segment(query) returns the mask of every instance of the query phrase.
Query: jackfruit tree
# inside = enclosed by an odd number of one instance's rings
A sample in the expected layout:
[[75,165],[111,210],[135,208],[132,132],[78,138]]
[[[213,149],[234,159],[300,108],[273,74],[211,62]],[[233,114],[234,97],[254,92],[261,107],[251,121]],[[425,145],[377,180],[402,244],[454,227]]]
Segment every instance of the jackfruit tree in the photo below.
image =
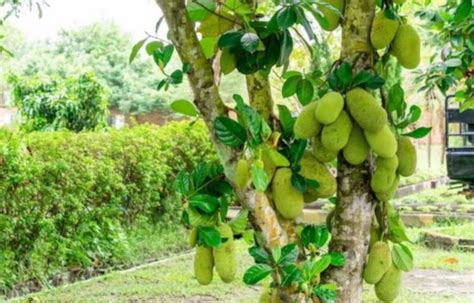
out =
[[[240,278],[248,285],[264,283],[260,302],[361,302],[363,280],[374,285],[375,292],[382,301],[391,302],[398,296],[402,273],[413,268],[413,258],[400,217],[390,203],[396,192],[401,177],[413,174],[416,168],[416,152],[410,139],[424,137],[431,128],[412,128],[422,114],[418,106],[407,106],[400,82],[386,90],[382,74],[392,55],[404,69],[413,69],[419,64],[421,43],[415,27],[400,12],[404,1],[346,0],[187,0],[156,0],[164,15],[157,27],[164,21],[168,24],[168,40],[150,35],[132,48],[131,61],[143,46],[165,76],[158,89],[180,84],[186,74],[194,94],[194,101],[178,100],[171,105],[173,110],[205,121],[219,157],[217,162],[201,163],[191,171],[181,171],[176,177],[176,189],[184,202],[183,222],[190,227],[190,245],[196,246],[195,275],[198,282],[204,285],[212,283],[214,274],[227,283]],[[297,44],[307,47],[309,54],[320,46],[321,31],[333,31],[341,27],[341,56],[330,68],[319,73],[306,73],[301,70],[290,70],[292,53]],[[218,90],[221,79],[235,70],[246,77],[248,96],[235,95],[232,101],[222,99]],[[319,199],[328,199],[334,206],[324,225],[305,224],[302,220],[305,204]],[[295,97],[302,107],[296,118],[285,104],[275,105],[270,83],[273,73],[282,80],[282,98]],[[250,244],[249,253],[256,263],[243,273],[237,272],[235,238],[243,238]],[[175,49],[183,63],[181,68],[169,72],[167,66]],[[229,218],[229,206],[233,201],[242,207],[236,216]]]

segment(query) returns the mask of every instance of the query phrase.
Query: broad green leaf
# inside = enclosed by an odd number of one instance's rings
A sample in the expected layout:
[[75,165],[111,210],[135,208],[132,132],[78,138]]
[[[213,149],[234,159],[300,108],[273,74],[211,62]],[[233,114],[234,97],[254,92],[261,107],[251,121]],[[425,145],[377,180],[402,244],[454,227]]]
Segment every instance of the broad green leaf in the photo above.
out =
[[294,243],[284,246],[281,250],[281,256],[278,260],[277,262],[279,265],[284,267],[293,264],[297,261],[299,253],[299,249],[298,246]]
[[218,15],[213,14],[207,17],[200,23],[199,30],[203,37],[219,37],[219,36],[233,28],[235,22],[231,21],[235,19],[235,17],[223,11]]
[[229,118],[225,117],[219,117],[215,119],[214,124],[215,132],[218,139],[224,144],[232,147],[236,147],[236,148],[241,146],[245,143],[247,139],[247,135],[245,129],[237,122]]
[[410,250],[406,245],[400,244],[395,243],[393,246],[392,253],[392,259],[395,266],[399,269],[407,272],[413,269],[414,265],[413,264],[413,256]]
[[174,46],[170,44],[164,47],[163,46],[162,55],[162,61],[165,67],[168,64],[172,57],[174,50]]
[[400,115],[401,117],[402,105],[404,101],[404,92],[402,88],[399,83],[398,83],[391,87],[391,88],[389,92],[389,96],[388,109],[389,112],[395,112],[399,113],[399,117]]
[[204,226],[213,226],[217,223],[216,221],[216,217],[213,215],[202,214],[198,212],[198,211],[191,207],[186,208],[186,212],[191,225],[195,227]]
[[428,127],[423,127],[416,129],[414,131],[407,133],[401,135],[411,137],[417,139],[418,139],[422,138],[426,136],[431,132],[432,128],[433,127],[426,128]]
[[320,298],[321,299],[325,302],[333,302],[336,300],[337,296],[337,286],[334,284],[322,284],[315,286],[313,289],[313,294]]
[[198,194],[189,198],[189,204],[207,214],[213,214],[217,209],[219,205],[219,200],[215,197],[205,194]]
[[204,182],[208,174],[209,169],[207,163],[204,161],[200,161],[195,167],[191,173],[191,178],[194,188],[200,188],[201,186]]
[[301,74],[297,74],[288,78],[284,83],[282,89],[282,96],[285,98],[287,98],[292,96],[296,94],[297,90],[298,83],[302,80],[302,78]]
[[471,1],[472,0],[462,0],[461,4],[458,7],[454,15],[454,20],[457,22],[463,21],[466,18],[471,14],[472,7],[473,5]]
[[262,248],[257,246],[251,246],[248,251],[249,253],[254,259],[256,263],[261,263],[266,264],[270,262],[270,257],[266,251]]
[[319,274],[326,270],[330,265],[331,263],[331,256],[327,254],[325,255],[323,255],[319,260],[315,261],[315,263],[312,269],[313,276],[317,274]]
[[184,75],[182,71],[180,70],[174,70],[176,71],[172,72],[169,78],[170,80],[170,84],[175,84],[173,85],[181,84],[183,80]]
[[277,21],[279,29],[284,30],[292,26],[296,23],[297,19],[297,15],[295,10],[294,10],[293,6],[287,6],[280,9],[277,13]]
[[336,74],[338,81],[339,86],[343,88],[343,89],[347,89],[350,85],[352,82],[353,77],[352,74],[352,69],[351,65],[347,62],[344,61],[336,70]]
[[265,192],[269,184],[270,180],[269,176],[268,176],[263,167],[260,166],[255,163],[254,163],[251,169],[251,173],[252,181],[255,187],[258,192]]
[[247,33],[242,36],[240,41],[243,49],[253,54],[257,49],[259,45],[260,41],[260,38],[254,33]]
[[289,59],[293,49],[293,40],[291,34],[291,33],[287,30],[283,32],[283,38],[280,49],[280,54],[277,65],[279,66],[283,66],[283,72],[285,72],[289,64]]
[[387,212],[389,232],[389,237],[392,242],[399,243],[406,241],[411,242],[406,233],[405,227],[397,211],[393,209],[393,207],[389,204],[387,204]]
[[251,266],[244,274],[243,279],[244,283],[248,285],[253,285],[259,282],[269,276],[273,270],[269,265],[265,264],[258,264]]
[[298,82],[296,91],[298,99],[302,105],[306,105],[310,103],[312,101],[314,94],[314,89],[313,85],[310,80],[306,79],[303,79]]
[[197,117],[198,113],[195,107],[190,101],[182,99],[173,102],[170,106],[171,108],[174,112],[193,117]]
[[373,75],[365,84],[366,87],[370,89],[378,89],[382,87],[385,84],[385,80],[384,79],[377,75]]
[[303,273],[301,271],[294,263],[283,268],[283,277],[281,283],[281,287],[285,287],[289,286],[292,282],[299,282]]
[[218,230],[214,227],[212,227],[202,226],[198,228],[198,237],[199,241],[207,247],[218,247],[220,246],[222,242],[221,240],[221,236]]
[[248,223],[248,218],[249,210],[246,208],[242,208],[237,215],[237,216],[230,221],[229,224],[234,234],[237,235],[241,234],[247,229]]
[[154,41],[147,43],[146,47],[146,51],[148,55],[152,56],[155,51],[156,50],[162,47],[163,47],[163,43],[158,41]]
[[355,87],[365,84],[366,82],[372,78],[373,74],[367,71],[363,70],[358,72],[353,81],[353,84],[351,84]]
[[291,182],[292,186],[300,192],[303,193],[307,193],[308,189],[307,191],[306,179],[301,175],[297,173],[293,173],[291,177]]
[[305,182],[306,180],[306,185],[311,188],[315,190],[319,188],[320,188],[320,183],[318,181],[310,179],[306,179]]
[[216,1],[214,0],[199,0],[197,1],[189,1],[188,5],[187,6],[187,11],[189,16],[192,21],[196,22],[204,20],[207,17],[211,14],[211,12],[216,10]]
[[240,0],[226,0],[225,3],[224,7],[240,15],[246,15],[250,13],[251,13],[251,11],[248,5],[243,4]]
[[217,38],[215,37],[204,37],[200,42],[201,47],[206,58],[207,59],[213,58],[215,54],[217,49]]
[[301,159],[303,155],[305,150],[306,150],[307,142],[306,140],[297,140],[291,145],[290,150],[290,161],[293,167],[294,167],[298,164]]
[[410,108],[409,114],[408,115],[408,119],[409,123],[414,123],[418,121],[421,116],[422,112],[421,108],[415,105],[412,105]]
[[462,60],[458,58],[452,58],[447,60],[443,63],[448,67],[454,67],[461,66],[462,64]]
[[137,57],[138,53],[148,39],[148,37],[137,42],[132,48],[132,50],[129,57],[129,64],[131,64],[134,60]]
[[222,52],[220,62],[221,70],[224,75],[227,75],[234,71],[236,67],[236,60],[235,56],[231,53],[230,48],[224,48]]
[[345,258],[343,254],[339,252],[330,252],[329,254],[331,257],[331,265],[334,266],[341,267],[345,265]]
[[175,187],[177,192],[183,195],[187,194],[191,189],[191,184],[189,174],[186,170],[181,170],[176,177],[175,183]]
[[292,115],[289,109],[284,105],[278,105],[278,107],[280,122],[282,126],[283,132],[289,136],[293,135],[293,127],[295,122],[295,118]]
[[245,33],[241,31],[232,30],[225,33],[219,38],[218,43],[218,47],[221,48],[230,48],[235,47],[241,45],[241,40],[243,36]]

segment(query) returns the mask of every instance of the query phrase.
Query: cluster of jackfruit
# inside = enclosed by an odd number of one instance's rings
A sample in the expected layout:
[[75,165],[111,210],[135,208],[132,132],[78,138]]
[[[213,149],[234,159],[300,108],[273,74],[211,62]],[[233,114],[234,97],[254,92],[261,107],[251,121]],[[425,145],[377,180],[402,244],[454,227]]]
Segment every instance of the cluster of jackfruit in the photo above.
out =
[[[235,278],[237,270],[237,263],[233,233],[231,227],[226,224],[222,224],[217,227],[222,239],[225,239],[219,247],[215,248],[208,247],[201,245],[197,247],[194,260],[194,271],[197,281],[202,285],[207,285],[211,283],[213,279],[213,273],[215,268],[221,280],[226,283],[232,282]],[[197,229],[192,229],[190,236],[190,244],[193,248],[197,243]]]
[[390,244],[382,241],[377,241],[371,246],[365,269],[364,270],[363,277],[366,283],[375,285],[375,293],[380,300],[384,302],[392,302],[399,294],[401,283],[402,271],[396,267],[392,261],[392,254]]
[[[390,46],[390,53],[397,58],[400,65],[408,69],[414,69],[420,64],[421,46],[420,38],[416,30],[410,25],[406,23],[401,24],[399,20],[389,18],[384,10],[380,10],[376,15],[373,21],[371,31],[370,38],[372,46],[376,49],[384,49]],[[402,4],[400,0],[398,2],[398,4]]]

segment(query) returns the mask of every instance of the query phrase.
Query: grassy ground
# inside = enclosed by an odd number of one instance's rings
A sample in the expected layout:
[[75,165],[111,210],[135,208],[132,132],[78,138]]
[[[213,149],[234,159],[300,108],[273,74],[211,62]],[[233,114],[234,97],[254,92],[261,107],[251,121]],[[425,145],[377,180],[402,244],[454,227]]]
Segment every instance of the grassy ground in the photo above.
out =
[[[32,300],[42,302],[255,302],[259,291],[259,287],[248,288],[241,281],[241,274],[239,279],[231,284],[224,284],[216,276],[212,286],[202,287],[195,281],[192,271],[192,254],[186,254],[169,260],[133,271],[125,272],[116,272],[94,280],[68,286],[56,288],[21,299],[14,302],[27,302]],[[446,284],[447,280],[451,279],[456,287],[459,283],[452,279],[466,280],[465,276],[474,277],[474,254],[455,251],[429,250],[413,243],[416,261],[415,265],[417,269],[413,272],[405,275],[405,285],[400,297],[396,301],[397,303],[447,302],[459,303],[473,301],[474,293],[469,285],[470,279],[466,282],[468,286],[460,289],[466,292],[454,290],[450,293],[449,289],[440,293],[439,287]],[[240,275],[252,262],[246,251],[248,246],[240,241],[238,245],[239,257]],[[377,302],[371,287],[367,286],[364,293],[364,302]],[[416,240],[424,229],[410,229],[410,236]],[[423,285],[429,278],[433,278],[435,283],[442,283],[439,285]],[[469,231],[473,224],[460,227],[459,230]]]

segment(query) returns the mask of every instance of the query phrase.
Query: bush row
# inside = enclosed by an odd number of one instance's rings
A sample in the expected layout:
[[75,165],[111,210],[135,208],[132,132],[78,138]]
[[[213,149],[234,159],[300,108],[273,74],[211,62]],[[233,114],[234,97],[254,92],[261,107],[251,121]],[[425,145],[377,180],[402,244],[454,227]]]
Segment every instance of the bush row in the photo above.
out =
[[179,205],[171,198],[174,177],[180,169],[192,167],[200,160],[210,160],[215,154],[209,141],[207,132],[203,124],[199,123],[192,126],[185,122],[175,122],[162,127],[152,126],[138,126],[118,131],[81,133],[59,132],[32,133],[21,135],[4,130],[0,132],[0,293],[6,291],[19,282],[36,281],[46,283],[48,279],[65,270],[74,270],[95,267],[106,267],[119,262],[127,253],[124,231],[138,222],[157,222],[170,225],[180,219]]

